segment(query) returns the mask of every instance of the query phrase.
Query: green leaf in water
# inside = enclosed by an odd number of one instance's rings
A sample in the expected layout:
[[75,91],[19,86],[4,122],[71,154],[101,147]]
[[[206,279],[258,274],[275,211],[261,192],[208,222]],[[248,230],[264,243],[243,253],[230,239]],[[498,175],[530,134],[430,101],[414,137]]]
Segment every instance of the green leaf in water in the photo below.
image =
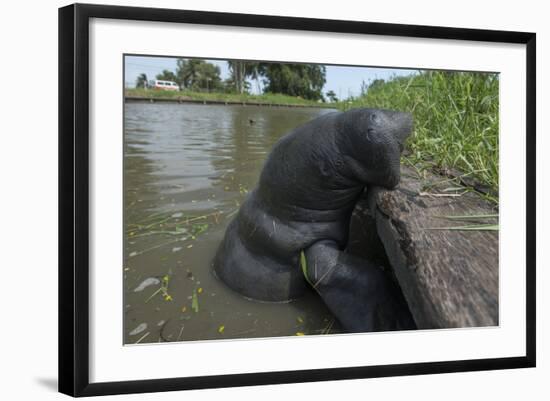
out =
[[199,312],[199,308],[198,297],[196,292],[194,289],[192,297],[192,306],[191,306],[194,312],[197,313]]
[[199,235],[206,231],[208,229],[209,225],[208,223],[201,224],[197,223],[195,224],[193,224],[192,227],[191,231],[193,239],[194,239]]

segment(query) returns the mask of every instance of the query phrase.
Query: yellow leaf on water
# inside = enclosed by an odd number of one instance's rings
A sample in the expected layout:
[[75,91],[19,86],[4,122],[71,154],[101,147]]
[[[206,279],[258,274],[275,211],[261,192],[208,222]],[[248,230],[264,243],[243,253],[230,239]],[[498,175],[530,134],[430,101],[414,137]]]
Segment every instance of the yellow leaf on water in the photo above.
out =
[[297,320],[299,323],[303,323],[304,321],[302,317],[298,316],[297,319]]
[[300,332],[296,332],[296,336],[304,336],[305,334],[306,333]]
[[182,313],[185,313],[187,309],[186,306],[183,306],[181,310]]
[[203,290],[202,287],[199,287],[197,291],[199,294],[202,293]]
[[221,325],[218,330],[219,333],[223,333],[225,328],[225,326],[223,325]]

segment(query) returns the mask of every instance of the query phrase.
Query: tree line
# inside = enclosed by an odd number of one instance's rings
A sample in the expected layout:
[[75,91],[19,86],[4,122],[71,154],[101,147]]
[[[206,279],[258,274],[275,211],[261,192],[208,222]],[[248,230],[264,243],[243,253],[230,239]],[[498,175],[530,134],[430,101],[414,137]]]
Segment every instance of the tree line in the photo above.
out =
[[[226,80],[221,79],[219,66],[208,62],[202,59],[187,59],[179,58],[177,62],[176,72],[165,70],[161,73],[156,75],[156,79],[176,82],[181,88],[193,91],[201,91],[235,93],[250,93],[251,87],[250,81],[263,82],[263,93],[278,93],[316,101],[319,100],[324,101],[322,90],[326,82],[326,66],[311,64],[268,63],[241,61],[228,61],[230,75]],[[146,74],[142,73],[137,78],[136,87],[141,88],[149,85]],[[326,94],[331,101],[335,101],[335,96],[332,91]]]

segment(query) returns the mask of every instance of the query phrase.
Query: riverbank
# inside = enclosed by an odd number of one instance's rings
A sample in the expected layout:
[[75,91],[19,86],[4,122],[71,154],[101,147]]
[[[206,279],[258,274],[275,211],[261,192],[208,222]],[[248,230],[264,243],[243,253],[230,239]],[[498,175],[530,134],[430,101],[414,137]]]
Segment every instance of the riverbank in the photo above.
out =
[[333,108],[337,106],[333,103],[321,103],[297,97],[288,96],[279,94],[263,94],[259,95],[224,93],[208,93],[185,91],[169,91],[157,90],[135,89],[125,89],[125,101],[169,102],[178,103],[208,104],[239,105],[269,106],[276,107],[303,107],[326,108]]

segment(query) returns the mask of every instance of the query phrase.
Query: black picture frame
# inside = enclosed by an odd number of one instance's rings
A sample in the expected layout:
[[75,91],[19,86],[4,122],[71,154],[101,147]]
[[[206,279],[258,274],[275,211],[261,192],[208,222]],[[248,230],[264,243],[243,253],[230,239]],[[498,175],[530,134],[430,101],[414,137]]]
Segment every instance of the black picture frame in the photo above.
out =
[[[454,28],[257,15],[97,5],[74,4],[59,9],[59,391],[72,396],[87,396],[241,386],[410,375],[534,367],[536,362],[535,313],[535,255],[536,233],[535,198],[536,40],[534,33]],[[310,31],[413,37],[523,44],[526,48],[526,150],[527,154],[526,177],[526,320],[526,354],[520,357],[403,364],[225,375],[91,383],[89,379],[89,221],[89,100],[88,66],[89,56],[89,22],[91,18],[149,21]]]

